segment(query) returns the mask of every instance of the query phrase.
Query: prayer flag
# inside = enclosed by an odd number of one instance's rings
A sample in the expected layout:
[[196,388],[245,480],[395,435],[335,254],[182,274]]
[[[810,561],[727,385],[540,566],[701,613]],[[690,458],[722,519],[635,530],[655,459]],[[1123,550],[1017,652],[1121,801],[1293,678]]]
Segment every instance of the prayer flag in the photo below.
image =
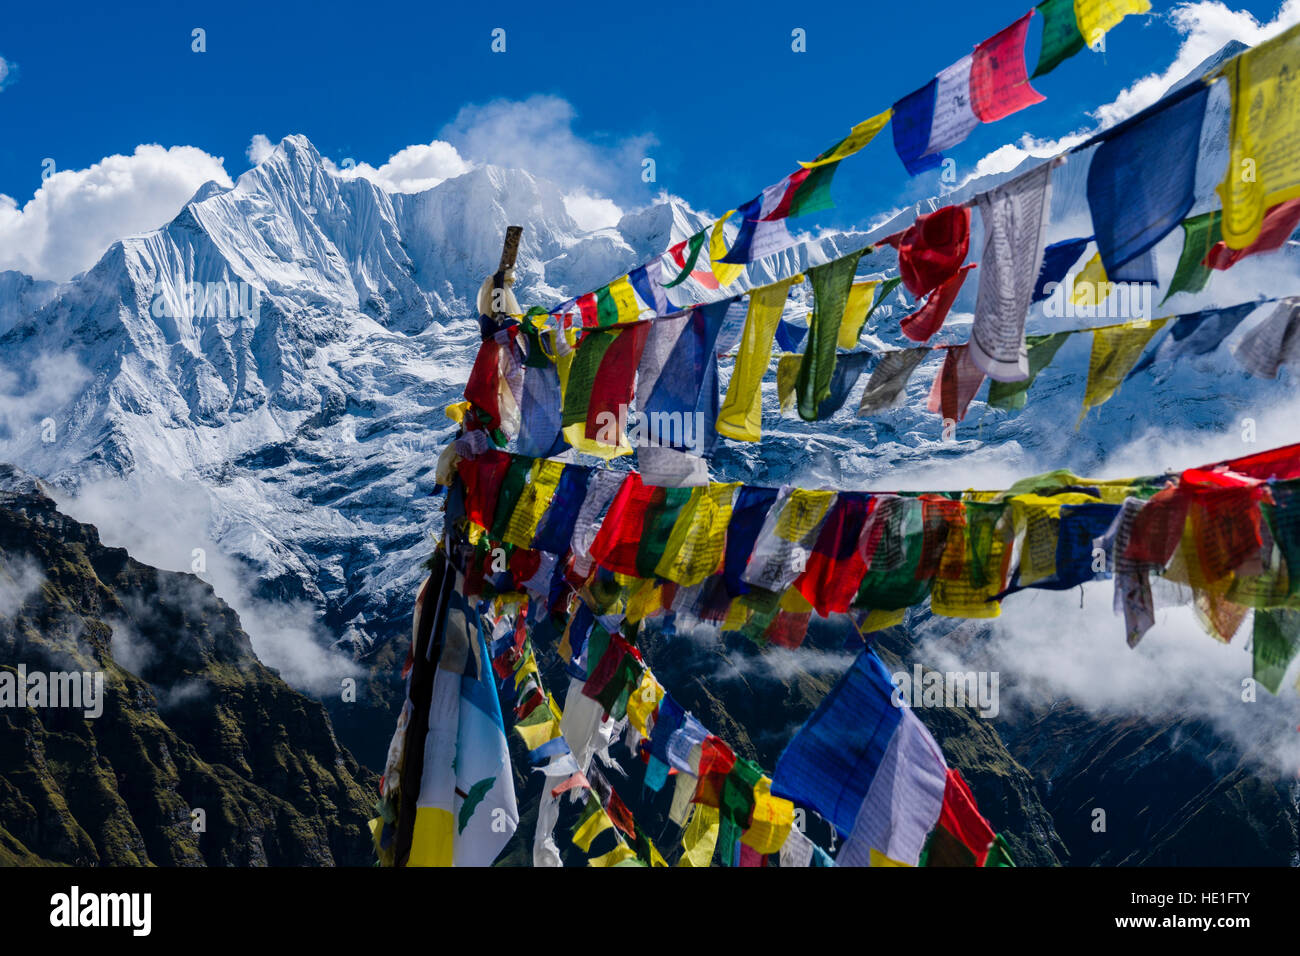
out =
[[1091,237],[1066,240],[1049,245],[1045,248],[1042,264],[1030,303],[1046,300],[1051,293],[1048,287],[1062,282],[1072,266],[1076,263],[1086,247],[1092,241]]
[[978,196],[975,201],[983,220],[985,237],[975,314],[969,343],[973,362],[990,378],[1000,381],[1020,381],[1029,375],[1024,327],[1039,265],[1043,261],[1045,232],[1050,204],[1051,162],[1037,167],[1011,181]]
[[1183,221],[1193,204],[1201,131],[1210,88],[1205,83],[1194,83],[1097,137],[1100,141],[1088,169],[1087,194],[1097,245],[1108,275],[1116,282],[1154,282],[1145,261],[1134,262]]
[[1184,220],[1182,227],[1184,231],[1184,241],[1178,264],[1162,303],[1178,292],[1198,293],[1203,290],[1211,275],[1211,270],[1204,262],[1211,251],[1221,240],[1221,210],[1215,210]]
[[736,361],[716,426],[720,434],[737,441],[758,441],[761,437],[761,382],[770,361],[773,337],[792,284],[803,280],[802,274],[789,279],[750,291],[749,309]]
[[881,241],[898,250],[900,275],[906,288],[913,297],[919,299],[942,285],[957,274],[969,251],[970,229],[970,209],[965,206],[946,206],[932,213],[920,216],[905,230]]
[[960,268],[958,272],[933,291],[920,309],[901,320],[901,329],[905,337],[913,341],[924,342],[934,335],[942,326],[962,286],[969,271],[977,267],[973,263]]
[[[1267,318],[1249,331],[1238,344],[1234,356],[1250,375],[1265,378],[1276,378],[1283,364],[1300,367],[1300,298],[1289,298],[1281,301]],[[1300,565],[1293,573],[1293,578],[1300,582]]]
[[859,407],[858,416],[865,416],[894,407],[901,403],[904,391],[913,372],[932,350],[928,347],[885,352],[870,376]]
[[970,403],[984,381],[985,374],[973,359],[972,350],[969,344],[948,348],[943,367],[934,381],[927,405],[929,411],[940,414],[946,421],[958,422],[964,419]]
[[1229,80],[1231,94],[1230,151],[1228,170],[1218,190],[1223,206],[1222,237],[1228,249],[1245,249],[1257,240],[1267,209],[1300,196],[1300,151],[1294,148],[1300,137],[1300,98],[1294,90],[1295,65],[1300,59],[1300,25],[1231,59],[1221,71]]
[[1029,376],[1020,382],[990,382],[987,402],[990,407],[1012,410],[1023,408],[1026,403],[1028,391],[1038,375],[1052,360],[1057,352],[1073,333],[1061,332],[1052,334],[1027,336],[1026,343],[1028,356]]
[[992,123],[1029,106],[1042,102],[1045,98],[1030,86],[1025,61],[1025,44],[1029,21],[1033,14],[1032,10],[1009,26],[975,47],[970,72],[970,96],[974,114],[981,122]]
[[1279,249],[1283,246],[1300,225],[1300,198],[1279,204],[1268,210],[1264,217],[1258,236],[1250,245],[1243,249],[1230,249],[1224,241],[1220,240],[1207,253],[1202,264],[1214,270],[1227,270],[1241,260],[1250,256]]
[[1090,409],[1102,405],[1112,397],[1151,339],[1167,322],[1168,318],[1151,321],[1143,321],[1095,330],[1080,423]]
[[816,420],[818,407],[830,394],[830,384],[836,361],[836,347],[841,323],[847,306],[854,275],[862,252],[858,251],[824,265],[809,269],[809,276],[813,285],[814,307],[809,326],[809,336],[796,382],[797,406],[800,417],[808,421]]

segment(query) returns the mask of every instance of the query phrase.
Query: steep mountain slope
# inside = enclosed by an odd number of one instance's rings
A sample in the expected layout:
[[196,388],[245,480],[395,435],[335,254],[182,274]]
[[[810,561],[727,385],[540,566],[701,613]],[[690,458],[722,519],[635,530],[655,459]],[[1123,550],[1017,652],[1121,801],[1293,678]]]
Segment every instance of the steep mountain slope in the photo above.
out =
[[61,514],[34,481],[0,467],[0,666],[7,674],[72,671],[103,674],[102,714],[63,707],[4,707],[0,717],[0,863],[56,862],[80,865],[364,865],[370,858],[366,822],[369,797],[356,761],[337,743],[322,704],[296,692],[258,661],[235,613],[197,578],[142,566],[121,549],[103,547],[95,530]]

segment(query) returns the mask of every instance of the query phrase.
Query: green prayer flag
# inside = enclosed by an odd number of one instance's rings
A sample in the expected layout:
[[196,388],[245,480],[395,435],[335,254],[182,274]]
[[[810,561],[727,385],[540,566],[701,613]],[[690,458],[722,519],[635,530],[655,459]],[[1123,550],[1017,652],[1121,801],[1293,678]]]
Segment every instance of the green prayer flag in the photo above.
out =
[[689,487],[665,487],[655,490],[655,498],[647,509],[636,558],[638,575],[645,578],[654,577],[656,568],[663,557],[673,528],[681,514],[681,510],[691,497],[693,489]]
[[1300,611],[1283,608],[1256,609],[1254,616],[1253,645],[1253,677],[1272,693],[1276,694],[1290,664],[1300,650]]
[[797,406],[800,417],[807,421],[816,421],[819,406],[830,394],[830,384],[835,365],[838,335],[859,259],[863,252],[859,251],[841,259],[808,270],[813,289],[814,305],[803,357],[796,382]]
[[830,185],[840,162],[836,161],[814,168],[793,195],[787,215],[790,218],[827,210],[833,208],[833,202],[830,197]]
[[[902,282],[902,276],[895,276],[883,280],[877,289],[875,298],[863,321],[863,327],[866,327],[875,311],[883,302]],[[864,253],[874,251],[874,246],[864,251]]]
[[601,327],[616,325],[619,319],[619,312],[618,307],[610,291],[610,287],[606,285],[597,290],[596,296],[597,300],[597,325]]
[[1037,65],[1031,79],[1048,73],[1065,60],[1080,52],[1086,44],[1079,28],[1073,0],[1046,0],[1036,7],[1043,18],[1041,48]]
[[1029,376],[1024,380],[1015,382],[991,381],[987,402],[989,407],[1011,410],[1017,410],[1025,407],[1028,391],[1036,377],[1052,360],[1057,352],[1072,333],[1068,332],[1061,332],[1045,335],[1033,335],[1025,337],[1028,351]]
[[512,515],[519,498],[523,492],[532,466],[531,460],[524,458],[513,458],[500,485],[492,526],[490,530],[491,537],[499,541],[504,539]]
[[588,332],[579,343],[572,364],[564,397],[562,427],[586,422],[592,389],[605,354],[615,341],[622,330]]
[[708,237],[708,230],[706,229],[692,236],[688,241],[688,254],[682,271],[672,280],[663,284],[663,288],[672,288],[684,282],[691,274]]
[[1006,842],[1000,834],[996,834],[992,845],[986,857],[984,867],[1016,867],[1011,857],[1009,848]]
[[1212,247],[1221,240],[1222,210],[1214,210],[1210,212],[1183,220],[1184,245],[1173,277],[1161,304],[1177,292],[1199,293],[1205,287],[1213,271],[1202,263]]

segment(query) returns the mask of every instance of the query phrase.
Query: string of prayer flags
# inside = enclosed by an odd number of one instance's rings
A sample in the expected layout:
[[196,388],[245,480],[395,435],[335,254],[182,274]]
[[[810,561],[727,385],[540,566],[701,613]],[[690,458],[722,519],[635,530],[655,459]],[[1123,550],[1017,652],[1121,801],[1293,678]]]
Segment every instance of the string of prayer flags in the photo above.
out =
[[1295,64],[1300,57],[1300,24],[1275,37],[1232,58],[1218,74],[1228,77],[1231,99],[1229,162],[1225,178],[1218,188],[1223,210],[1222,227],[1223,241],[1229,249],[1245,249],[1258,239],[1267,210],[1300,196],[1300,151],[1294,147],[1300,140],[1300,100],[1293,89]]
[[1143,356],[1125,378],[1131,378],[1158,362],[1169,363],[1185,356],[1203,355],[1213,351],[1258,307],[1257,303],[1250,302],[1222,309],[1212,309],[1175,317],[1168,324],[1168,331],[1157,347]]
[[1092,239],[1092,237],[1064,240],[1047,246],[1044,251],[1043,261],[1031,299],[1031,304],[1047,299],[1057,285],[1063,282],[1070,269],[1078,260]]
[[914,371],[931,352],[930,348],[922,347],[885,352],[870,376],[858,409],[859,416],[867,416],[899,405],[903,398],[906,387]]
[[893,126],[896,151],[910,174],[915,175],[942,164],[942,151],[962,142],[978,124],[993,122],[1045,99],[1029,85],[1024,55],[1025,42],[1031,11],[1000,32],[976,46],[974,52],[941,72],[926,85],[897,102],[893,109]]
[[919,216],[913,224],[901,232],[886,238],[882,242],[898,250],[900,278],[913,298],[920,299],[941,286],[957,274],[969,251],[970,227],[970,209],[966,206],[946,206],[932,213]]
[[1142,320],[1093,331],[1093,341],[1082,412],[1079,420],[1080,424],[1089,410],[1105,403],[1116,391],[1151,339],[1167,323],[1167,318],[1152,321]]
[[1244,249],[1230,249],[1222,239],[1215,243],[1204,258],[1203,265],[1210,269],[1222,271],[1229,269],[1242,259],[1258,254],[1277,250],[1283,246],[1300,225],[1300,199],[1293,199],[1273,207],[1265,214],[1257,239]]
[[1248,332],[1239,343],[1234,354],[1239,363],[1253,376],[1264,378],[1276,378],[1282,365],[1290,365],[1300,370],[1300,298],[1283,299],[1267,318]]
[[918,342],[925,342],[941,328],[970,270],[978,266],[973,263],[961,267],[955,274],[932,292],[920,309],[901,320],[901,330],[908,339]]
[[1183,220],[1184,240],[1178,263],[1162,303],[1178,292],[1198,293],[1204,289],[1212,273],[1211,269],[1205,262],[1212,249],[1221,242],[1221,224],[1222,212],[1218,209]]
[[733,372],[716,424],[717,433],[738,441],[758,441],[761,437],[761,420],[762,412],[760,384],[770,361],[773,339],[792,284],[803,281],[802,274],[751,291],[749,307]]
[[1091,160],[1087,178],[1087,194],[1097,245],[1108,275],[1116,282],[1155,282],[1154,263],[1142,256],[1184,220],[1193,205],[1200,138],[1210,87],[1203,83],[1194,83],[1093,139],[1100,143]]
[[1050,364],[1055,355],[1073,333],[1061,332],[1045,335],[1032,335],[1026,337],[1029,373],[1027,378],[1018,382],[990,382],[987,403],[989,407],[1011,411],[1025,407],[1028,391],[1039,373]]
[[971,346],[966,344],[947,349],[944,363],[939,374],[934,381],[927,405],[929,411],[940,414],[946,422],[958,422],[964,419],[970,403],[985,380],[984,371],[974,362]]
[[971,359],[988,377],[1000,381],[1023,381],[1029,374],[1024,326],[1044,249],[1049,206],[1052,162],[1045,163],[1006,183],[976,197],[975,202],[980,211],[985,232],[977,300],[970,341]]
[[1039,59],[1032,78],[1046,74],[1065,60],[1080,52],[1086,46],[1098,48],[1104,36],[1128,15],[1150,12],[1149,0],[1046,0],[1036,8],[1044,19]]
[[854,275],[862,252],[858,251],[826,264],[809,270],[814,296],[814,309],[810,320],[808,340],[796,381],[797,409],[801,418],[809,421],[816,420],[819,406],[830,396],[831,379],[836,363],[836,351],[840,327],[848,302]]

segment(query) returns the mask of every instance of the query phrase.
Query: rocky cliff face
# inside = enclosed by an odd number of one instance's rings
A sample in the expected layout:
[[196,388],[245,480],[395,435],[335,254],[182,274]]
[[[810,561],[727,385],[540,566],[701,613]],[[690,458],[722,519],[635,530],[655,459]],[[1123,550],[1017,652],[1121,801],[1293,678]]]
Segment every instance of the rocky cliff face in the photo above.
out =
[[88,717],[83,707],[0,707],[0,863],[52,862],[79,865],[364,865],[370,857],[366,820],[370,800],[360,767],[336,740],[322,704],[295,691],[258,661],[235,613],[191,575],[160,571],[136,562],[122,549],[103,547],[95,529],[64,516],[32,480],[0,467],[0,669],[7,673],[89,672],[103,674],[102,714]]

